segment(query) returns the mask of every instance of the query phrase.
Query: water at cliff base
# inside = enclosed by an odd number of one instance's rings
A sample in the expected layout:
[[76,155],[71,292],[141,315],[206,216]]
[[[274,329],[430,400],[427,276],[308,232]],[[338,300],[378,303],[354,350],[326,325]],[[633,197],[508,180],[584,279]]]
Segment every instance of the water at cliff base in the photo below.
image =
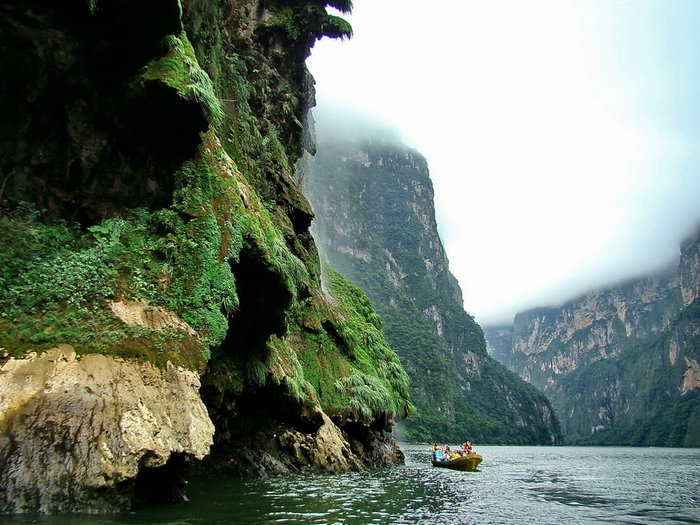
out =
[[484,459],[478,472],[460,472],[434,468],[429,463],[430,451],[428,446],[404,445],[407,465],[397,468],[340,475],[296,475],[258,480],[239,480],[226,477],[193,480],[188,488],[189,503],[140,507],[133,512],[116,516],[10,517],[0,518],[3,523],[100,524],[197,524],[281,523],[288,524],[339,523],[416,523],[506,524],[515,523],[549,524],[602,522],[609,523],[700,523],[700,449],[552,447],[476,447]]

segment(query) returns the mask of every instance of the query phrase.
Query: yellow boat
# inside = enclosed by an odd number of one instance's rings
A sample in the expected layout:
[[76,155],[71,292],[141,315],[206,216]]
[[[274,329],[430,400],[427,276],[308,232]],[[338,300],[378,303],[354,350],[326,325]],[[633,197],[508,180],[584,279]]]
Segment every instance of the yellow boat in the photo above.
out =
[[481,455],[477,454],[472,454],[455,458],[457,459],[446,461],[440,461],[432,460],[433,466],[463,471],[476,471],[477,467],[483,459]]

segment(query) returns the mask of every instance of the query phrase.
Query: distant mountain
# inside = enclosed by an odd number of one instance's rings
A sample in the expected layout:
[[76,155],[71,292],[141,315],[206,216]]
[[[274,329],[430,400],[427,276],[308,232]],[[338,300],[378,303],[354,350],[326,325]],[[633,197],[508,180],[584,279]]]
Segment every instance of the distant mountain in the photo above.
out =
[[547,394],[562,424],[565,442],[577,444],[700,446],[700,233],[682,245],[678,268],[583,295],[560,306],[535,309],[515,315],[513,327],[489,327],[485,329],[490,354]]
[[541,393],[487,355],[483,332],[471,316],[463,310],[460,286],[449,270],[447,258],[437,230],[433,200],[434,195],[426,160],[418,153],[393,139],[350,140],[330,139],[319,133],[318,154],[311,160],[306,182],[306,192],[316,215],[313,232],[323,256],[337,269],[365,292],[382,318],[387,339],[398,354],[411,379],[411,396],[418,413],[407,421],[407,439],[458,441],[468,439],[479,442],[519,444],[558,444],[561,439],[559,427],[548,401]]

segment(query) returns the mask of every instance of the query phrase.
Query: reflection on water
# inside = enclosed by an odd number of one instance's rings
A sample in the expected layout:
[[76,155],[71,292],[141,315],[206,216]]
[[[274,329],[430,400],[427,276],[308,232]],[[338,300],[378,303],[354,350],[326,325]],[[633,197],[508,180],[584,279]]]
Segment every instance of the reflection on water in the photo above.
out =
[[477,447],[484,459],[478,472],[461,472],[432,468],[428,446],[406,445],[407,465],[398,468],[333,476],[323,475],[297,475],[259,480],[239,480],[226,477],[192,480],[188,492],[190,502],[172,506],[145,506],[131,513],[109,517],[7,517],[0,522],[15,524],[29,523],[71,525],[80,523],[111,524],[169,524],[286,523],[293,524],[336,523],[459,523],[464,524],[515,523],[551,524],[604,522],[613,523],[700,523],[700,449],[587,448],[567,447]]

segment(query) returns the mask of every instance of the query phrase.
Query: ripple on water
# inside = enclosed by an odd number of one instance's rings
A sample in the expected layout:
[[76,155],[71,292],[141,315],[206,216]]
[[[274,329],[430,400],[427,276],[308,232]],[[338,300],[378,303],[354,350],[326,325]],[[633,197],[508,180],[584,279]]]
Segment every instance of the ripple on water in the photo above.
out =
[[154,505],[141,507],[134,512],[114,517],[0,517],[0,523],[23,525],[30,523],[57,525],[110,524],[206,525],[235,523],[338,524],[379,523],[414,524],[514,524],[529,523],[546,524],[607,522],[616,523],[700,523],[700,449],[653,449],[550,447],[477,447],[484,459],[479,472],[459,472],[434,468],[429,464],[430,452],[426,446],[406,445],[404,449],[407,456],[406,465],[397,468],[332,476],[304,474],[258,480],[240,480],[224,477],[193,480],[188,491],[190,503],[171,506]]

